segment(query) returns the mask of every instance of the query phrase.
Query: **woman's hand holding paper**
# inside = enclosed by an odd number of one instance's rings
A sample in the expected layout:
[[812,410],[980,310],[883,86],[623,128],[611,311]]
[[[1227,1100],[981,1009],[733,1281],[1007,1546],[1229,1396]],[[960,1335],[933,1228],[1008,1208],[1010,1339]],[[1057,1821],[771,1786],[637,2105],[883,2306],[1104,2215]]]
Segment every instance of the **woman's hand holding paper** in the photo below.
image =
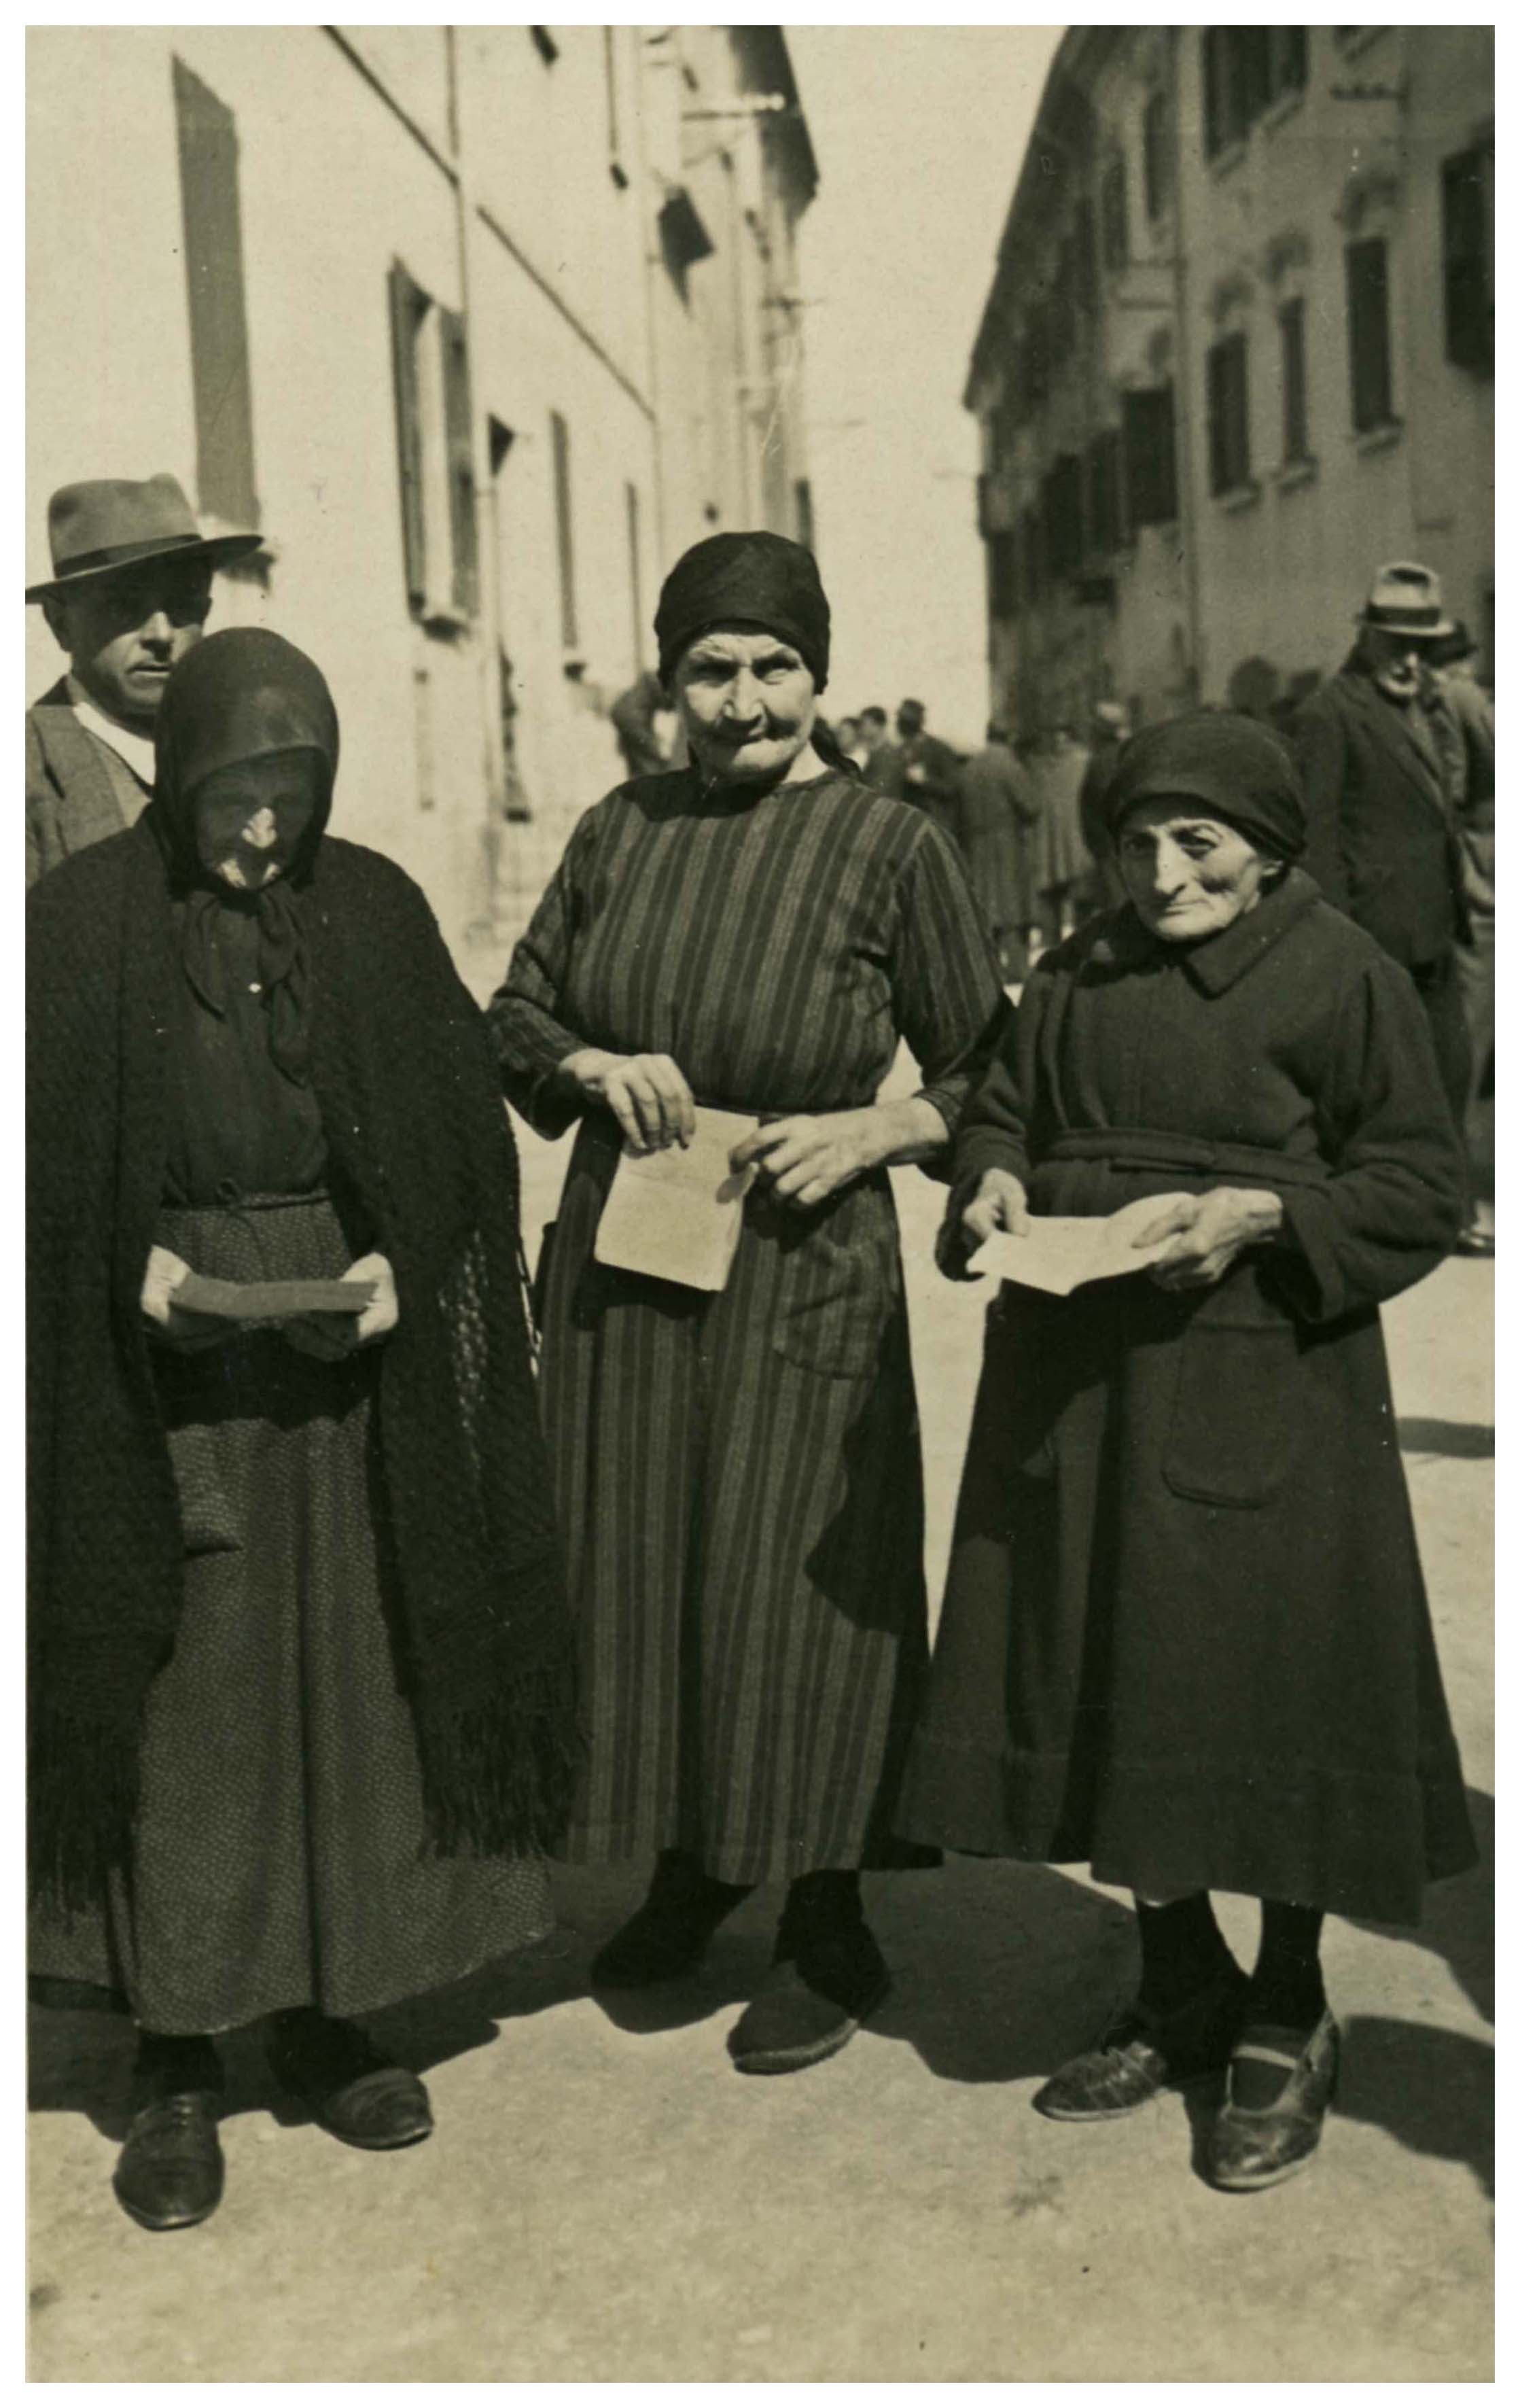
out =
[[186,1311],[173,1302],[174,1293],[190,1275],[190,1266],[169,1250],[156,1245],[151,1247],[139,1300],[141,1312],[160,1340],[190,1352],[222,1341],[234,1334],[233,1326],[219,1318]]
[[942,1224],[936,1243],[936,1261],[943,1275],[960,1281],[980,1276],[968,1270],[968,1260],[999,1229],[1012,1236],[1025,1236],[1028,1230],[1027,1198],[1023,1183],[1012,1172],[993,1168],[984,1172],[972,1197],[958,1212],[952,1211]]
[[658,1151],[674,1143],[688,1144],[695,1128],[695,1106],[687,1080],[670,1055],[652,1053],[624,1057],[592,1047],[566,1056],[559,1068],[580,1085],[586,1096],[610,1109],[626,1141],[640,1151]]
[[1247,1246],[1271,1239],[1283,1226],[1283,1204],[1276,1193],[1222,1188],[1196,1197],[1170,1197],[1157,1218],[1138,1231],[1134,1244],[1142,1248],[1176,1232],[1176,1242],[1149,1268],[1153,1281],[1171,1292],[1216,1284]]
[[730,1160],[737,1174],[753,1166],[778,1198],[804,1210],[818,1205],[854,1178],[887,1158],[889,1131],[882,1124],[880,1107],[867,1107],[821,1114],[795,1114],[766,1124],[734,1150]]

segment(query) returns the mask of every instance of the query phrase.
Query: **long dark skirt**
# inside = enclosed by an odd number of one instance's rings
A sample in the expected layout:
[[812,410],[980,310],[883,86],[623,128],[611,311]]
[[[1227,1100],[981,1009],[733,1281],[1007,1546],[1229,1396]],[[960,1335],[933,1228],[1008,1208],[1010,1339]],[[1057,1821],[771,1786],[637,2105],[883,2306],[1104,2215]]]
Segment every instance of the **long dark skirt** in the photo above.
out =
[[[420,1772],[410,1711],[397,1685],[392,1635],[394,1598],[372,1423],[376,1355],[321,1364],[268,1333],[193,1356],[164,1352],[158,1380],[179,1492],[186,1553],[184,1610],[174,1655],[149,1694],[143,1737],[141,1813],[134,1858],[99,1913],[33,1915],[32,1973],[123,1991],[139,2024],[161,2032],[218,2032],[303,2003],[337,2014],[360,2014],[452,1981],[542,1934],[551,1925],[546,1871],[538,1860],[440,1860],[424,1850]],[[244,1211],[165,1214],[159,1240],[212,1276],[336,1276],[351,1253],[328,1202],[299,1198]]]
[[933,1862],[892,1837],[898,1784],[928,1658],[921,1462],[895,1215],[884,1174],[808,1217],[753,1196],[729,1284],[718,1296],[604,1268],[592,1259],[595,1227],[617,1159],[617,1143],[588,1123],[578,1140],[546,1265],[544,1386],[546,1424],[575,1607],[581,1620],[589,1753],[566,1851],[573,1860],[601,1862],[682,1846],[719,1879],[747,1884],[819,1870]]
[[1324,1331],[1298,1334],[1244,1263],[1203,1301],[1169,1297],[1141,1277],[1108,1282],[1061,1301],[1009,1287],[992,1309],[925,1719],[916,1739],[901,1827],[915,1837],[978,1853],[1089,1865],[1097,1878],[1157,1898],[1208,1886],[1395,1922],[1417,1921],[1424,1884],[1475,1862],[1460,1765],[1451,1732],[1398,1446],[1381,1328],[1372,1311]]

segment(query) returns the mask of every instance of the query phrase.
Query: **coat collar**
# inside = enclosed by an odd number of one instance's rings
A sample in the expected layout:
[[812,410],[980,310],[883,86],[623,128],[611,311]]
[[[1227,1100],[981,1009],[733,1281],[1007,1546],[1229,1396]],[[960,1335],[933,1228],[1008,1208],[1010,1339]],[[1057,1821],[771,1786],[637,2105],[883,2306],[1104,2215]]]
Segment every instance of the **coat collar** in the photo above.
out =
[[1445,816],[1445,789],[1433,742],[1422,740],[1427,724],[1423,711],[1413,720],[1407,710],[1384,697],[1370,676],[1349,663],[1337,680],[1347,701],[1359,715],[1384,755],[1405,775],[1429,807]]
[[[1323,899],[1318,884],[1303,870],[1294,867],[1279,883],[1265,893],[1255,910],[1240,917],[1216,936],[1183,951],[1181,964],[1195,985],[1207,995],[1218,996],[1249,973],[1313,905]],[[1103,924],[1088,951],[1089,961],[1123,968],[1156,968],[1176,957],[1178,949],[1148,932],[1130,905],[1125,905]]]

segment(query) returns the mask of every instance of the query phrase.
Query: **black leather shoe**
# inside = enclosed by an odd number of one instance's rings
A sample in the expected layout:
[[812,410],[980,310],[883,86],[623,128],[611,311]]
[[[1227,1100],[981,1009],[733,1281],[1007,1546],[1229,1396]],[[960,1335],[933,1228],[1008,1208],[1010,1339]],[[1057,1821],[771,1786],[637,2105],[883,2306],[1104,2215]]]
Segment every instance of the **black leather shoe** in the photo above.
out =
[[1328,2010],[1310,2036],[1271,2026],[1252,2024],[1242,2032],[1232,2054],[1232,2064],[1244,2060],[1281,2066],[1288,2076],[1279,2095],[1269,2107],[1242,2108],[1228,2093],[1208,2143],[1206,2171],[1214,2186],[1230,2191],[1251,2191],[1271,2186],[1300,2172],[1318,2147],[1326,2114],[1338,2087],[1341,2034]]
[[728,2037],[727,2046],[737,2071],[752,2074],[781,2074],[819,2063],[841,2050],[890,1993],[891,1978],[873,1936],[863,1924],[810,1939],[779,1958]]
[[1073,2058],[1058,2070],[1034,2097],[1036,2110],[1054,2120],[1104,2120],[1126,2114],[1158,2096],[1162,2090],[1224,2070],[1240,2033],[1248,1985],[1246,1977],[1232,1962],[1212,1984],[1167,2015],[1157,2015],[1136,2002],[1111,2021],[1095,2048]]
[[307,2106],[317,2123],[349,2146],[374,2151],[393,2150],[418,2143],[432,2134],[433,2121],[427,2091],[418,2076],[380,2057],[358,2028],[340,2020],[313,2017],[276,2024],[266,2050],[277,2078]]
[[122,2206],[138,2224],[151,2230],[183,2229],[210,2217],[222,2198],[225,2165],[216,2128],[220,2093],[209,2089],[174,2091],[148,2101],[134,2114],[113,2176],[113,2188]]
[[641,1988],[677,1978],[695,1969],[722,1921],[749,1895],[749,1885],[723,1883],[704,1873],[693,1859],[670,1853],[660,1857],[646,1901],[595,1956],[589,1971],[593,1988]]

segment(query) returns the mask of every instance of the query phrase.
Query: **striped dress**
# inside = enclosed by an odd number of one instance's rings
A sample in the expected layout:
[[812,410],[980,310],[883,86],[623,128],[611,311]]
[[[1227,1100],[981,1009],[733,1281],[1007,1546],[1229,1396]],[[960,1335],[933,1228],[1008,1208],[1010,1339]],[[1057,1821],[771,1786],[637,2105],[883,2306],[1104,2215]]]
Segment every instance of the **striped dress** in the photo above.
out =
[[[595,1110],[582,1121],[542,1268],[543,1402],[574,1599],[582,1622],[590,1750],[567,1851],[579,1861],[606,1861],[680,1845],[720,1880],[752,1883],[810,1870],[904,1861],[890,1831],[900,1771],[927,1663],[922,1476],[896,1214],[884,1169],[804,1211],[753,1189],[729,1285],[716,1297],[598,1266],[592,1249],[620,1144],[610,1114]],[[671,1054],[701,1104],[772,1116],[870,1104],[906,1038],[932,1100],[954,1129],[979,1042],[1003,1006],[995,960],[954,847],[922,811],[837,773],[752,798],[705,792],[692,771],[630,781],[584,815],[489,1010],[507,1095],[543,1133],[560,1134],[581,1110],[555,1066],[581,1046]]]

